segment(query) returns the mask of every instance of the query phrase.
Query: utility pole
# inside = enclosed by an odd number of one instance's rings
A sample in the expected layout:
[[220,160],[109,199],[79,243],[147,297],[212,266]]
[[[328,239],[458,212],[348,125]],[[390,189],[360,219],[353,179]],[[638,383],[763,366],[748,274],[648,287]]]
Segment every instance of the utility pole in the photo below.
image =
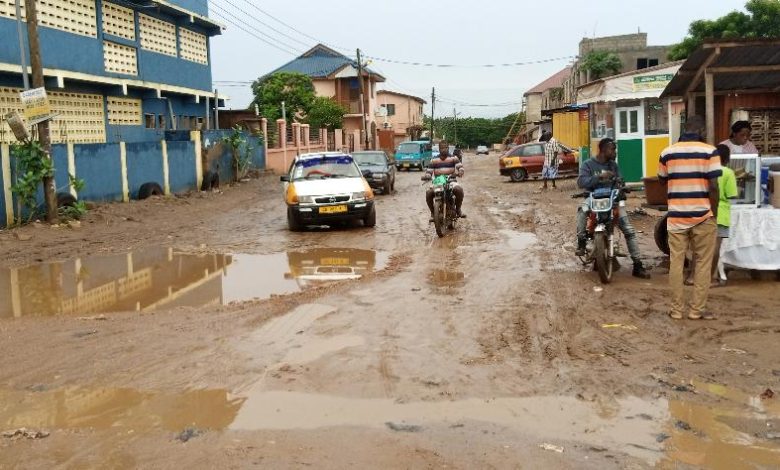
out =
[[219,98],[218,91],[216,88],[214,91],[214,109],[215,117],[214,119],[215,129],[219,129],[220,128],[219,121]]
[[356,51],[357,59],[360,100],[359,107],[362,118],[361,117],[362,125],[362,129],[364,137],[364,150],[368,150],[369,144],[369,140],[365,108],[365,95],[363,79],[363,66],[361,58],[361,52],[359,48]]
[[453,110],[454,128],[454,143],[456,146],[458,142],[457,135],[457,117],[459,113],[456,112],[456,108],[454,106]]
[[285,101],[283,101],[281,102],[282,112],[282,119],[286,121],[286,105]]
[[[44,80],[42,62],[38,32],[38,23],[36,5],[36,0],[25,0],[25,4],[27,19],[28,38],[30,51],[30,58],[32,73],[32,84],[33,88],[44,88]],[[43,178],[43,186],[45,199],[47,210],[46,220],[50,223],[56,222],[58,214],[58,208],[55,183],[53,176]],[[51,160],[50,120],[45,120],[37,125],[39,138],[41,146],[44,152],[44,158]]]
[[434,135],[434,124],[435,102],[435,87],[432,88],[431,103],[431,124],[430,135],[429,139],[432,146],[433,143]]
[[23,85],[25,90],[29,90],[30,86],[27,67],[27,55],[24,40],[21,13],[21,5],[20,7],[21,0],[15,0],[15,11],[17,22],[17,28],[20,51],[20,62],[22,69]]

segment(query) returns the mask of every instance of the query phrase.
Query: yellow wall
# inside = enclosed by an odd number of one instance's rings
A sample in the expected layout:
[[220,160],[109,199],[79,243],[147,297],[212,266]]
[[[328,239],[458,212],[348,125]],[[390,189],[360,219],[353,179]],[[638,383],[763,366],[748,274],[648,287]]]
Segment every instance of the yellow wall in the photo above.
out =
[[663,150],[670,145],[669,135],[664,136],[652,137],[645,137],[645,176],[651,177],[657,175],[657,169],[660,155]]
[[553,114],[553,135],[557,140],[568,147],[577,149],[583,146],[587,146],[589,142],[588,135],[588,122],[585,120],[580,120],[580,114],[577,112],[566,112],[562,113],[557,113]]

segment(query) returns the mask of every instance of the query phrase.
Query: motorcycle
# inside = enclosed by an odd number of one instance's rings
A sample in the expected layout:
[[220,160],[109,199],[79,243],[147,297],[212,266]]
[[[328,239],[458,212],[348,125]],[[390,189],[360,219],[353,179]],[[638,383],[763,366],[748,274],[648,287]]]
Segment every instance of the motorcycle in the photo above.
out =
[[620,266],[616,258],[626,256],[619,253],[619,238],[614,234],[620,215],[620,208],[626,205],[626,195],[631,191],[620,181],[613,181],[611,188],[599,188],[592,192],[584,192],[573,195],[572,198],[587,197],[588,214],[586,229],[586,256],[579,257],[584,266],[593,264],[602,283],[606,284],[611,282],[613,273]]
[[433,219],[436,232],[439,237],[444,237],[447,230],[454,230],[458,217],[456,207],[454,193],[451,186],[457,181],[456,175],[440,175],[432,179],[434,193],[433,204]]

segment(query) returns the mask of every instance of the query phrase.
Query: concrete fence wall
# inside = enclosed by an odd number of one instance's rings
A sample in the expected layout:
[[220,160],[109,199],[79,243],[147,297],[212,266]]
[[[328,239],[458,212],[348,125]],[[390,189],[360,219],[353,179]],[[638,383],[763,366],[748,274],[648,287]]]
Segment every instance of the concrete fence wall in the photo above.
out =
[[[295,156],[306,153],[321,152],[335,149],[328,149],[327,129],[321,129],[313,133],[308,124],[293,123],[288,125],[287,121],[280,119],[270,125],[263,117],[261,126],[265,142],[274,142],[271,146],[266,145],[265,151],[266,159],[266,168],[280,174],[286,173]],[[269,130],[269,125],[275,126]],[[271,134],[277,137],[271,139]],[[291,139],[284,137],[291,135]]]
[[[204,171],[214,171],[219,173],[221,181],[227,182],[233,179],[231,149],[220,140],[232,131],[208,131],[203,135],[198,131],[188,131],[165,137],[171,139],[150,142],[98,144],[58,144],[52,146],[52,155],[55,171],[55,181],[58,193],[71,193],[80,200],[101,202],[126,201],[137,198],[140,185],[151,182],[159,184],[166,195],[200,189]],[[15,164],[9,145],[1,145],[0,153],[0,227],[13,224],[17,218],[16,197],[11,190],[15,180]],[[258,169],[265,169],[265,150],[262,137],[246,136],[247,144],[240,149],[243,155],[248,146],[251,166]],[[69,174],[85,181],[84,188],[78,194],[70,185]],[[39,204],[43,205],[42,189],[39,193]]]

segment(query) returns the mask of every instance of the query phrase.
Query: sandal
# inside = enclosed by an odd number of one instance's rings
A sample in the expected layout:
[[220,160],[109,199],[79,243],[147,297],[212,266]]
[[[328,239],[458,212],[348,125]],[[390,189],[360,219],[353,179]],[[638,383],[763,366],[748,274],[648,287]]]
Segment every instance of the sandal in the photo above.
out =
[[687,286],[694,286],[694,281],[691,279],[685,279],[684,281],[684,285]]
[[704,312],[704,313],[696,315],[694,314],[690,314],[688,315],[688,319],[693,320],[715,320],[718,318],[713,314],[708,312]]
[[711,288],[716,288],[725,287],[729,284],[727,284],[727,280],[723,279],[717,279],[712,281]]
[[681,314],[673,313],[669,313],[669,317],[675,320],[681,320],[683,319],[683,315]]

